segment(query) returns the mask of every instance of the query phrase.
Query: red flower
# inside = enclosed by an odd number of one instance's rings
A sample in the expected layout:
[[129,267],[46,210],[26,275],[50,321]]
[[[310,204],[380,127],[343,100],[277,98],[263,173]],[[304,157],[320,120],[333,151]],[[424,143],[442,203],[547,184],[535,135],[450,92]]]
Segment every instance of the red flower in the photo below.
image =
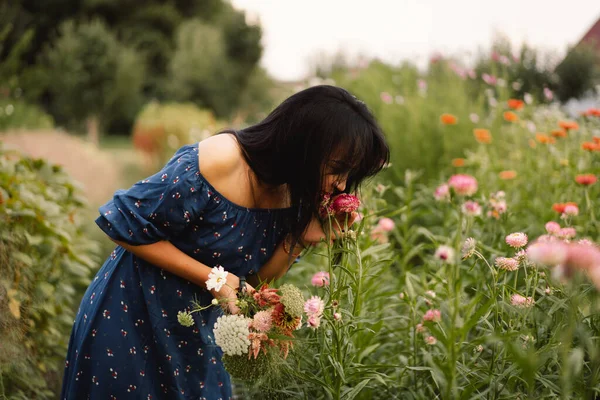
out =
[[564,213],[565,209],[568,205],[576,206],[577,208],[577,203],[573,202],[569,202],[565,203],[556,203],[552,205],[553,210],[561,214]]
[[331,201],[330,207],[335,214],[347,213],[351,213],[357,210],[360,205],[360,200],[356,196],[348,194],[343,193],[334,197]]
[[576,176],[575,181],[579,184],[587,186],[591,185],[597,182],[597,177],[593,174],[582,174]]

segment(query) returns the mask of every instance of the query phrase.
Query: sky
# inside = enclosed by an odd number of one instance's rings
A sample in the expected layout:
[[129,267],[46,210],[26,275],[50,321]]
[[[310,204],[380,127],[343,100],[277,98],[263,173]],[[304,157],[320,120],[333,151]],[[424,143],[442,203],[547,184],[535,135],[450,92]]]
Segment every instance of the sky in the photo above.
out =
[[466,60],[480,49],[488,49],[496,34],[502,34],[518,47],[525,42],[550,55],[558,57],[563,56],[569,45],[574,45],[600,17],[600,0],[344,0],[230,0],[235,8],[246,10],[248,22],[259,21],[263,29],[264,54],[260,64],[275,78],[283,80],[298,80],[306,77],[314,60],[320,54],[332,54],[340,50],[351,57],[362,54],[370,58],[375,57],[391,63],[408,60],[423,67],[432,54],[462,55]]

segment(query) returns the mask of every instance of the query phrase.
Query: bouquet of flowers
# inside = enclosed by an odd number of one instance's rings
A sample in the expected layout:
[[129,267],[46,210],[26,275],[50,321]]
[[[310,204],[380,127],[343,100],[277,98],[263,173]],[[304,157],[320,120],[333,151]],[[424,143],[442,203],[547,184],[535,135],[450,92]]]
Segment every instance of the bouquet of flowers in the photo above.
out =
[[[293,346],[294,332],[303,326],[303,318],[305,313],[310,327],[317,329],[324,307],[324,301],[316,296],[306,301],[300,289],[293,285],[285,284],[278,288],[269,287],[266,283],[255,289],[238,292],[236,305],[239,309],[238,314],[232,314],[227,307],[224,314],[218,318],[214,326],[215,343],[224,351],[222,359],[225,367],[232,377],[244,380],[255,380],[271,372],[275,373]],[[195,303],[191,311],[178,311],[178,322],[185,326],[192,326],[195,322],[190,314],[221,304],[215,297],[210,305],[205,306]],[[225,283],[228,272],[221,267],[216,267],[210,272],[207,288],[219,291]],[[227,302],[226,298],[220,302]]]

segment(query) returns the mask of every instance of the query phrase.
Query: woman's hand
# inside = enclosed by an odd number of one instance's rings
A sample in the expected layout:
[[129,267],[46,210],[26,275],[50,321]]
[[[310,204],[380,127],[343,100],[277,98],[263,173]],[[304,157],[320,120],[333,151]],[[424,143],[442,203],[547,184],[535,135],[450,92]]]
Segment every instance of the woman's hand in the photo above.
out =
[[[321,240],[327,240],[327,236],[321,224],[321,222],[317,217],[313,217],[302,237],[303,244],[315,244],[321,242]],[[331,226],[333,230],[331,233],[331,239],[332,241],[342,235],[346,222],[347,217],[347,226],[350,227],[358,217],[357,211],[350,214],[344,213],[334,216],[331,222]],[[328,229],[329,222],[325,221],[325,229]]]
[[[239,277],[231,273],[228,273],[226,279],[226,283],[222,286],[220,291],[218,292],[211,290],[211,292],[218,301],[221,306],[227,308],[231,314],[238,314],[240,310],[236,303],[238,299],[237,297],[237,293],[239,289],[240,281]],[[245,282],[247,292],[255,290],[252,286]]]

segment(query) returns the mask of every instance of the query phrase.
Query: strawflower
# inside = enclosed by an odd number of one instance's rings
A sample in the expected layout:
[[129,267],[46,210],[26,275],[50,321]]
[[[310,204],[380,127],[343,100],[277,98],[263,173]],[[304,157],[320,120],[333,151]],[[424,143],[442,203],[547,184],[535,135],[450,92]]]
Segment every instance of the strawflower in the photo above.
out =
[[503,180],[511,180],[517,177],[517,172],[513,170],[504,170],[506,171],[501,171],[499,174],[499,178]]
[[511,297],[511,304],[516,307],[521,308],[528,308],[532,307],[535,303],[535,300],[531,297],[525,297],[518,294],[513,294]]
[[499,268],[508,271],[515,271],[518,269],[519,265],[518,260],[511,258],[503,257],[499,257],[495,259],[495,265]]
[[435,345],[437,343],[437,339],[433,336],[427,336],[425,339],[426,344],[431,345]]
[[490,131],[486,129],[474,129],[473,132],[475,138],[477,142],[484,144],[488,144],[492,142],[492,139]]
[[440,310],[436,309],[430,309],[425,313],[423,317],[423,321],[426,321],[437,322],[441,321],[441,314]]
[[318,287],[329,286],[330,282],[330,276],[328,272],[322,271],[318,271],[320,272],[315,273],[311,279],[311,284],[316,287]]
[[443,200],[447,200],[450,199],[450,188],[448,184],[443,184],[439,186],[435,190],[434,194],[434,198],[439,201]]
[[454,158],[456,159],[452,159],[452,166],[457,167],[463,167],[465,164],[465,159],[463,158]]
[[520,248],[524,247],[528,242],[528,238],[526,234],[521,232],[516,232],[518,233],[512,233],[508,235],[505,239],[507,244],[512,247],[517,249]]
[[450,177],[448,181],[448,185],[454,190],[457,195],[464,196],[470,196],[477,192],[478,187],[477,180],[473,176],[462,174],[457,174]]
[[347,213],[351,213],[357,210],[361,203],[359,199],[355,196],[350,194],[343,193],[338,195],[331,199],[331,210],[336,214]]
[[435,258],[442,261],[442,262],[449,263],[453,263],[454,261],[454,249],[448,246],[444,245],[438,247],[434,255]]
[[553,221],[550,221],[545,224],[545,228],[548,233],[552,235],[555,234],[556,234],[560,231],[561,227],[559,224]]
[[559,121],[558,123],[559,127],[567,131],[572,130],[577,130],[579,129],[579,125],[576,122],[572,121]]
[[395,226],[395,222],[392,219],[385,217],[383,218],[382,218],[378,221],[377,228],[385,232],[389,232],[393,230]]
[[310,316],[315,315],[319,317],[321,316],[324,310],[324,306],[325,306],[323,301],[320,297],[316,296],[312,296],[311,298],[307,300],[304,304],[304,312]]
[[582,174],[576,176],[575,180],[578,184],[582,185],[587,186],[591,185],[597,182],[597,177],[593,174]]
[[477,202],[473,201],[467,201],[462,205],[461,209],[464,214],[468,216],[477,216],[481,215],[481,207]]
[[476,241],[474,238],[470,237],[464,241],[461,251],[463,259],[467,259],[473,255],[476,249]]
[[258,331],[263,332],[267,332],[271,329],[272,325],[272,310],[264,310],[256,313],[253,318],[252,324],[252,328]]
[[440,116],[440,120],[443,124],[448,125],[453,125],[457,124],[458,120],[459,119],[455,116],[454,115],[445,113]]
[[515,122],[519,120],[519,118],[515,113],[510,111],[507,111],[503,113],[503,117],[506,121],[511,122]]

